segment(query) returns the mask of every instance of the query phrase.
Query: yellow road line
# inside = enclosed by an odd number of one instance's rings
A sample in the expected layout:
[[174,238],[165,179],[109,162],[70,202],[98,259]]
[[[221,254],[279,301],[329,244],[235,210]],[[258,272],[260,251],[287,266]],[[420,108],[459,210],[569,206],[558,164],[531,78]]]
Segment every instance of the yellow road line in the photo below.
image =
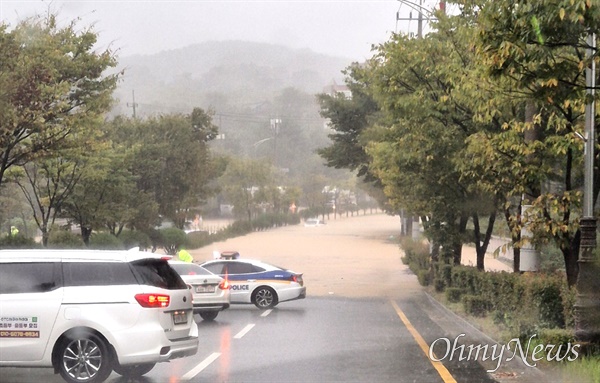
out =
[[[412,325],[406,316],[396,303],[395,301],[391,300],[390,301],[396,312],[421,349],[425,354],[442,379],[446,383],[457,383],[457,382],[443,364],[439,361],[429,358],[429,347],[424,339],[416,329]],[[435,359],[439,359],[436,355]]]

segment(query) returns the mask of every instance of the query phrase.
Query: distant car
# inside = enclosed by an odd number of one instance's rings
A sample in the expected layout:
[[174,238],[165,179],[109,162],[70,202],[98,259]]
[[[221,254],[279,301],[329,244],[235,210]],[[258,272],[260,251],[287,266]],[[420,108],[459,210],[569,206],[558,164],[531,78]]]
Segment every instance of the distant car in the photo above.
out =
[[217,317],[219,312],[230,307],[230,287],[227,280],[213,273],[197,264],[174,260],[170,260],[169,263],[178,273],[191,290],[193,298],[193,308],[194,314],[198,314],[203,320],[212,321]]
[[238,251],[223,251],[222,253],[221,251],[219,258],[222,259],[236,259],[240,258],[240,255]]
[[204,262],[201,266],[229,281],[231,292],[231,303],[246,304],[253,304],[261,309],[271,309],[281,302],[306,298],[306,288],[303,282],[303,274],[299,273],[256,260],[236,259],[224,260],[220,259]]
[[323,220],[316,218],[308,218],[310,219],[306,219],[304,225],[306,227],[313,227],[325,225],[325,223]]

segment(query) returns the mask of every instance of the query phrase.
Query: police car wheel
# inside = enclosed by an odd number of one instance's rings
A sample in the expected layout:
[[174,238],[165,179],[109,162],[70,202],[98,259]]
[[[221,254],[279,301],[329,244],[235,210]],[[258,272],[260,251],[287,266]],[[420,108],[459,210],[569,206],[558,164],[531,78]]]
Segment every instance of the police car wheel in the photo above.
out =
[[209,311],[207,312],[200,312],[199,314],[202,319],[207,321],[211,321],[215,319],[218,315],[218,311]]
[[263,286],[256,289],[253,294],[252,301],[258,308],[263,309],[268,309],[272,308],[277,305],[278,301],[277,295],[275,291],[271,288],[266,286]]
[[106,341],[97,335],[89,331],[80,329],[69,334],[62,340],[57,349],[57,355],[58,369],[60,374],[64,380],[70,383],[86,383],[103,382],[111,373],[113,369],[112,362],[112,358]]

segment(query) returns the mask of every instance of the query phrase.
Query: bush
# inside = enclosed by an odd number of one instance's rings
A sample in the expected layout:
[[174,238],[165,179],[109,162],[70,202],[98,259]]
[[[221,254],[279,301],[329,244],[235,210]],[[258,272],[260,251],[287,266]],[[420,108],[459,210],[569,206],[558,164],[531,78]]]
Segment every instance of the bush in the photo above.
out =
[[477,295],[467,294],[462,297],[462,301],[464,309],[468,314],[479,317],[484,317],[488,311],[489,306],[489,302],[483,298]]
[[161,235],[162,241],[161,247],[162,245],[167,255],[175,255],[180,248],[186,245],[187,241],[186,233],[184,231],[174,227],[168,228],[159,230]]
[[417,276],[419,283],[423,286],[428,286],[430,283],[430,272],[427,270],[420,270],[417,272]]
[[122,243],[124,248],[127,249],[138,247],[142,250],[146,250],[152,247],[152,241],[149,235],[141,231],[137,230],[124,230],[119,234],[118,238]]
[[122,241],[118,238],[112,234],[107,232],[100,232],[96,233],[93,233],[90,238],[88,247],[92,249],[111,250],[120,250],[124,249]]
[[37,243],[33,238],[29,238],[23,235],[18,234],[14,236],[12,235],[8,235],[0,237],[0,249],[15,249],[22,248],[20,249],[42,248],[41,244]]
[[445,294],[446,298],[449,302],[454,303],[460,302],[461,296],[463,292],[460,288],[450,287],[445,290]]
[[155,229],[151,228],[143,232],[150,238],[152,249],[154,252],[157,248],[162,247],[163,243],[163,239],[162,234],[160,230]]
[[242,236],[247,234],[253,231],[252,223],[249,221],[235,221],[224,230],[227,237],[225,238],[229,238],[237,236]]
[[429,246],[425,243],[421,241],[415,241],[410,238],[402,239],[400,246],[404,252],[408,264],[414,263],[419,270],[429,270],[430,266],[430,261]]
[[71,249],[84,248],[85,245],[80,235],[79,235],[67,230],[57,229],[52,229],[49,234],[48,243],[47,247],[50,248],[61,249],[59,248],[67,249]]
[[439,279],[440,277],[443,281],[446,287],[448,287],[452,286],[452,279],[451,281],[452,274],[452,270],[453,266],[449,264],[443,263],[439,265],[438,264]]
[[513,334],[525,338],[541,328],[564,328],[573,326],[573,307],[575,300],[575,291],[567,287],[566,280],[563,274],[548,274],[540,273],[523,275],[505,272],[495,273],[478,272],[475,268],[459,266],[451,269],[451,287],[461,289],[468,297],[463,296],[463,302],[468,313],[479,316],[484,315],[487,310],[494,308],[494,323],[505,326]]
[[562,345],[566,347],[569,343],[574,344],[576,343],[575,335],[572,330],[560,329],[547,329],[543,328],[539,330],[537,335],[541,344],[549,345],[553,345],[557,346]]
[[433,285],[435,289],[435,291],[439,292],[443,292],[445,288],[446,285],[444,280],[440,278],[434,278],[433,281]]
[[538,314],[539,326],[550,328],[564,328],[565,324],[563,301],[561,294],[561,289],[564,282],[563,278],[558,278],[554,276],[541,274],[533,276],[524,276],[524,280],[526,288],[528,301]]
[[188,248],[193,249],[200,248],[212,243],[211,238],[212,236],[206,231],[197,231],[195,232],[191,232],[187,234],[187,244]]
[[576,287],[569,287],[565,282],[561,289],[561,297],[563,308],[563,315],[565,323],[565,328],[574,328],[575,325],[574,320],[575,316],[574,307],[576,299]]

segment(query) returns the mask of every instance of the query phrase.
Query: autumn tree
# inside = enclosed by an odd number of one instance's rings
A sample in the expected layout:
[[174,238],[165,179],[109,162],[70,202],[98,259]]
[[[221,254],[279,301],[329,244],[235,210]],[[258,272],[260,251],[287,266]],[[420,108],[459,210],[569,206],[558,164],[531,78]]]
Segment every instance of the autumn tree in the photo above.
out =
[[[582,156],[583,142],[579,137],[583,134],[584,105],[586,101],[585,70],[589,62],[585,51],[591,47],[586,41],[587,32],[598,30],[600,26],[600,9],[590,1],[584,0],[565,1],[549,0],[535,2],[525,1],[470,1],[457,1],[465,11],[477,16],[477,51],[483,65],[488,68],[487,75],[503,83],[502,87],[513,97],[528,102],[534,102],[539,112],[534,117],[533,121],[527,123],[516,119],[505,126],[507,133],[496,139],[495,148],[505,147],[512,141],[510,155],[514,163],[528,170],[522,174],[537,182],[541,192],[532,203],[532,208],[524,219],[529,228],[535,233],[537,242],[553,241],[563,253],[568,281],[571,286],[576,282],[578,268],[577,263],[580,239],[579,220],[581,209]],[[532,124],[539,124],[541,128],[540,140],[531,143],[515,140],[532,128]],[[600,180],[598,176],[598,156],[596,156],[594,196],[596,202],[600,189]]]

